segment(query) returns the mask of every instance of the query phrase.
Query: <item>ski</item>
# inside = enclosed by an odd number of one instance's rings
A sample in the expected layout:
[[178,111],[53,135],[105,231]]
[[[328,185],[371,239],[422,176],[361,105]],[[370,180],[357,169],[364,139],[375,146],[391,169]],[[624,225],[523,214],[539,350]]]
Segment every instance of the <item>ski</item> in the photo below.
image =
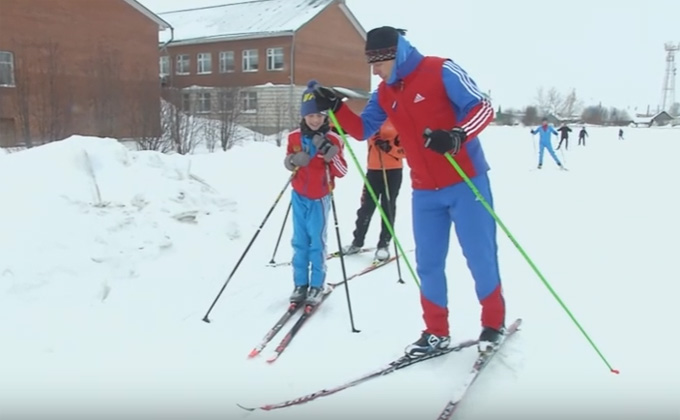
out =
[[325,301],[328,296],[333,291],[334,287],[330,286],[323,293],[321,301],[315,305],[304,305],[304,309],[302,314],[281,341],[274,351],[274,354],[266,361],[269,363],[275,362],[285,350],[298,332],[307,321],[316,311],[321,304]]
[[494,349],[487,351],[481,352],[475,361],[473,366],[459,390],[448,402],[443,410],[437,418],[437,420],[449,420],[452,416],[458,407],[466,393],[476,380],[481,372],[488,364],[492,359],[494,355],[498,353],[505,341],[517,331],[522,322],[520,318],[507,328],[501,341]]
[[[261,343],[253,349],[249,355],[250,358],[257,356],[292,317],[302,305],[296,305],[295,309],[292,304],[281,318],[265,336]],[[345,281],[349,281],[364,275],[377,269],[391,262],[396,260],[396,255],[386,260],[382,261],[374,261],[363,269],[351,275],[345,280],[338,282],[328,284],[328,289],[324,292],[322,303],[332,291],[336,287],[345,283]],[[277,348],[273,357],[267,361],[272,364],[288,345],[311,314],[305,306],[305,311],[293,326],[290,331],[282,341]],[[408,252],[414,251],[410,249]],[[277,350],[281,347],[280,351]]]
[[265,347],[292,317],[298,310],[302,305],[297,303],[291,303],[284,314],[281,317],[267,333],[259,344],[249,353],[248,358],[253,358],[260,354]]
[[[350,254],[345,254],[345,256],[349,256],[359,254],[375,251],[377,247],[369,247],[365,248],[362,248],[357,252]],[[273,267],[288,266],[292,265],[292,261],[285,261],[287,262],[271,263],[266,264],[269,267]],[[340,253],[341,252],[337,251],[332,253],[327,254],[326,261],[331,259],[340,257]]]
[[[361,270],[349,276],[346,281],[349,281],[358,277],[362,276],[375,270],[386,265],[391,262],[396,260],[397,256],[393,256],[383,261],[376,260],[372,261],[370,265],[367,266]],[[329,284],[334,287],[339,285],[344,284],[344,281]],[[406,251],[412,253],[413,249]]]
[[416,364],[426,360],[428,360],[454,352],[460,351],[466,348],[476,345],[479,340],[468,340],[440,351],[418,357],[401,356],[383,367],[340,385],[330,388],[326,388],[297,398],[282,402],[273,404],[268,404],[257,407],[247,407],[237,403],[239,407],[247,411],[263,410],[267,411],[303,404],[319,398],[334,394],[341,391],[361,384],[375,378],[387,375],[394,372]]

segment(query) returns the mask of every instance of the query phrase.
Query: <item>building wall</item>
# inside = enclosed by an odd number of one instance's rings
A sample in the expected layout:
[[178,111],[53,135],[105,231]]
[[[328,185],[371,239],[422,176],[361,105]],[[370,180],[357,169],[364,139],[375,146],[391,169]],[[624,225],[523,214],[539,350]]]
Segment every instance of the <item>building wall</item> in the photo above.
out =
[[[305,85],[309,79],[316,79],[323,85],[340,86],[355,90],[370,92],[371,82],[371,69],[364,56],[364,48],[365,42],[363,38],[343,12],[338,4],[334,3],[312,20],[305,25],[296,33],[294,54],[295,60],[294,79],[296,84]],[[356,111],[360,111],[365,105],[365,101],[357,100],[348,101],[348,105]]]
[[93,1],[87,0],[0,0],[0,51],[10,51],[14,54],[15,87],[0,88],[0,118],[6,131],[8,120],[14,120],[17,141],[31,140],[35,143],[59,139],[75,134],[121,138],[142,135],[158,135],[160,128],[160,85],[158,75],[158,25],[122,0]]
[[[253,39],[203,43],[199,44],[177,45],[170,44],[161,55],[170,57],[170,75],[169,86],[180,88],[192,86],[198,86],[229,87],[258,85],[267,83],[280,84],[290,84],[291,66],[290,54],[292,42],[292,37],[288,36]],[[268,71],[266,66],[267,48],[284,48],[284,66],[282,70],[276,70]],[[253,72],[243,72],[242,67],[242,58],[243,50],[254,49],[258,51],[259,63],[258,70]],[[219,73],[219,55],[220,51],[233,51],[235,68],[234,72]],[[175,75],[177,55],[188,54],[191,60],[190,75]],[[199,53],[209,53],[212,57],[212,70],[210,74],[198,74],[197,62]]]
[[[368,92],[371,84],[370,66],[366,62],[363,52],[364,39],[337,4],[333,4],[297,31],[294,35],[263,38],[199,43],[195,44],[170,44],[162,54],[170,57],[170,76],[167,82],[169,88],[183,89],[191,98],[191,112],[196,112],[196,102],[203,87],[213,87],[211,112],[205,114],[217,117],[219,106],[217,99],[219,88],[235,88],[245,92],[256,92],[258,107],[257,112],[240,112],[239,123],[254,130],[267,134],[297,127],[300,119],[299,109],[302,92],[311,78],[323,84]],[[267,48],[281,47],[284,51],[284,69],[277,71],[268,71],[266,66]],[[242,52],[247,49],[257,49],[259,57],[259,71],[245,73],[242,69]],[[219,51],[234,51],[234,72],[219,73]],[[176,75],[176,61],[179,54],[187,54],[190,58],[190,75]],[[211,74],[198,74],[198,56],[201,52],[211,54]],[[360,112],[366,104],[365,100],[352,99],[345,103],[355,111]],[[175,100],[176,106],[182,106]]]

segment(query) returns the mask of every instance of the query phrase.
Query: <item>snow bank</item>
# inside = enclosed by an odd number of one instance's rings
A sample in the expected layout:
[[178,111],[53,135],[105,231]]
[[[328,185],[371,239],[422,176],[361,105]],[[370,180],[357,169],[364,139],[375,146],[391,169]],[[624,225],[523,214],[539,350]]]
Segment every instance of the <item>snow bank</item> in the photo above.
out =
[[[83,293],[90,297],[105,298],[109,278],[135,278],[138,265],[156,258],[173,247],[174,237],[183,226],[198,224],[210,214],[235,211],[235,203],[221,195],[205,182],[191,173],[191,160],[181,155],[166,155],[149,151],[132,152],[114,139],[73,136],[68,139],[23,151],[0,156],[0,196],[3,202],[0,211],[0,288],[18,293],[42,286],[56,287],[69,293]],[[85,280],[83,274],[94,270],[105,285],[100,288],[99,283]],[[238,237],[236,224],[221,226],[232,237]],[[63,288],[63,281],[83,283],[79,288]],[[222,220],[229,223],[228,217]]]

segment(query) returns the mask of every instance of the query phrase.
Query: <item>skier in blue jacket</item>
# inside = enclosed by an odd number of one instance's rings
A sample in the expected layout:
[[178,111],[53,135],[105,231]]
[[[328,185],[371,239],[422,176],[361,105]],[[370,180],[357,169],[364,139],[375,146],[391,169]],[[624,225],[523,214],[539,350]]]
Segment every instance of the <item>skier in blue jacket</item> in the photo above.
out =
[[556,163],[561,169],[564,169],[562,164],[556,155],[551,142],[551,135],[556,135],[557,137],[558,133],[551,124],[549,126],[547,119],[543,118],[541,126],[531,130],[532,135],[539,133],[539,158],[538,169],[542,168],[544,152],[545,149],[547,149],[549,153]]

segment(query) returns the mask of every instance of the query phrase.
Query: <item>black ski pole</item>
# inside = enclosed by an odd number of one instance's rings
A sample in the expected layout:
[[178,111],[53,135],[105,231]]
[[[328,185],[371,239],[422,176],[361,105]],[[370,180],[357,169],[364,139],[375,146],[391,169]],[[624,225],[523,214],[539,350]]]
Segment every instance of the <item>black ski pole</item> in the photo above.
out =
[[[378,154],[379,158],[379,161],[382,171],[385,190],[385,194],[387,198],[388,204],[387,215],[391,222],[394,230],[395,218],[392,209],[393,205],[389,189],[387,177],[385,168],[383,163],[382,152],[380,149]],[[395,256],[398,273],[398,283],[405,284],[405,281],[403,280],[401,270],[399,258],[399,253],[395,240],[394,242]],[[396,206],[396,203],[393,204]]]
[[331,181],[330,169],[329,164],[326,164],[326,175],[330,196],[337,240],[342,271],[343,277],[343,282],[345,286],[348,308],[350,318],[352,333],[358,333],[361,331],[355,328],[351,302],[344,258],[344,253],[342,247],[337,214],[332,184]]
[[292,201],[291,201],[288,206],[282,225],[276,244],[270,261],[269,264],[275,264],[275,256],[277,252],[287,221],[292,205]]
[[296,169],[291,175],[277,197],[249,243],[222,287],[203,318],[203,322],[210,323],[208,316],[231,280],[246,255],[269,218],[273,211],[291,182],[296,173]]

